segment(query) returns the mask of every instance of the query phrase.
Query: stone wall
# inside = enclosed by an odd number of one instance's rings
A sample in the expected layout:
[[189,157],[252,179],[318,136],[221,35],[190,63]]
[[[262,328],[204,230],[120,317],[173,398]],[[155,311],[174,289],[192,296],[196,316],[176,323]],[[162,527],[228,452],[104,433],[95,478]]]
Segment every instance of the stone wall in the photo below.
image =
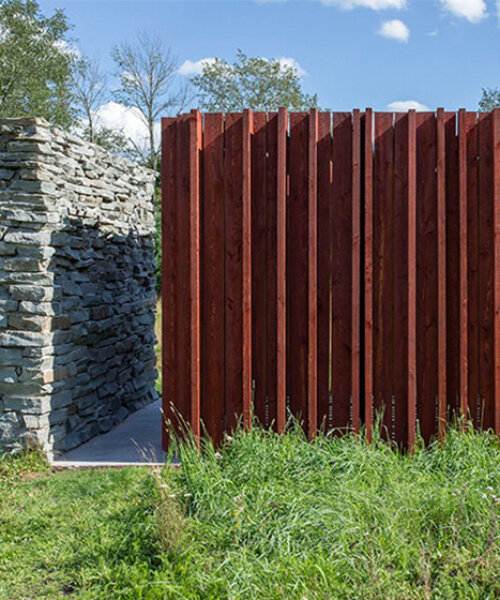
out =
[[153,172],[111,154],[39,119],[0,120],[0,448],[9,449],[21,444],[39,444],[49,452],[67,450],[110,428],[133,411],[155,399],[154,311],[155,307],[154,260]]

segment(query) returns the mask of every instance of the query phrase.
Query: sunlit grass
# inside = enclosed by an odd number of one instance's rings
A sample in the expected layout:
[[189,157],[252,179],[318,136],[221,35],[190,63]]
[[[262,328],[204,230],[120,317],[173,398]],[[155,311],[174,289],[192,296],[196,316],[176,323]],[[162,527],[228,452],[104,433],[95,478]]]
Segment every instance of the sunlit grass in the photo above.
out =
[[312,600],[387,600],[434,599],[493,600],[500,597],[500,458],[498,438],[493,435],[451,430],[442,447],[418,448],[413,456],[398,453],[378,438],[368,447],[362,438],[320,436],[311,444],[295,427],[284,437],[255,427],[248,435],[238,431],[217,450],[205,443],[200,454],[187,442],[176,449],[183,463],[180,469],[67,472],[53,474],[39,454],[0,458],[0,600],[77,598],[81,599]]

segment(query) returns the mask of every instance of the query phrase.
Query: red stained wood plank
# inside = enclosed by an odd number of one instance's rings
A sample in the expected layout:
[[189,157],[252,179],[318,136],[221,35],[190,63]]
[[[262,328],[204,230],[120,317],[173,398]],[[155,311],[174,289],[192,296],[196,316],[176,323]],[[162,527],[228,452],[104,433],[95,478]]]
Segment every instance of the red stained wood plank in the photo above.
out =
[[462,108],[458,115],[458,224],[459,246],[459,299],[458,303],[459,307],[459,359],[458,363],[459,377],[459,389],[460,415],[466,419],[468,412],[468,264],[467,260],[468,238],[467,215],[468,208],[467,187],[467,114]]
[[438,365],[437,320],[438,316],[437,295],[438,282],[437,277],[437,183],[436,172],[437,154],[436,119],[434,113],[416,113],[417,127],[417,413],[421,434],[426,442],[437,433],[437,402],[438,390],[437,377]]
[[287,362],[289,409],[294,416],[305,422],[307,418],[308,329],[308,162],[304,158],[304,149],[308,147],[309,139],[309,117],[307,113],[290,113],[289,165],[289,190],[287,252],[287,281],[288,327],[287,331],[288,347],[288,358]]
[[173,404],[176,398],[176,305],[176,282],[175,277],[176,251],[176,212],[177,208],[176,195],[176,118],[163,118],[162,123],[162,164],[161,168],[162,182],[162,408],[163,412],[162,435],[163,450],[167,451],[168,441],[167,424],[174,423]]
[[364,416],[367,440],[371,442],[372,436],[373,410],[373,114],[372,109],[366,108],[363,125],[364,143],[364,235],[363,241],[364,245],[364,357]]
[[494,352],[494,220],[493,138],[492,113],[481,113],[479,119],[479,244],[478,252],[479,256],[479,378],[480,413],[481,424],[485,428],[494,427],[494,387],[495,383]]
[[224,147],[224,125],[222,113],[204,115],[203,158],[202,270],[202,387],[201,415],[208,434],[217,446],[222,440],[225,423],[225,384],[224,371],[225,349],[224,310],[224,190],[223,155]]
[[386,435],[393,438],[394,410],[393,398],[394,322],[394,272],[393,268],[394,254],[393,244],[394,226],[393,160],[394,145],[393,118],[392,113],[375,113],[374,161],[373,169],[374,177],[374,278],[373,283],[374,301],[374,401],[376,410],[383,413],[383,427]]
[[411,260],[409,249],[410,241],[410,223],[409,218],[410,196],[409,158],[411,150],[409,144],[409,113],[395,114],[394,137],[394,292],[394,308],[395,314],[394,329],[394,436],[396,441],[401,444],[406,444],[408,436],[408,413],[409,349],[409,268]]
[[331,112],[321,112],[318,116],[318,147],[317,166],[318,172],[317,195],[317,205],[318,217],[317,221],[318,249],[318,291],[317,295],[318,315],[318,353],[317,416],[319,426],[329,429],[330,399],[330,368],[331,363],[330,350],[331,315],[331,279],[332,257],[332,153]]
[[276,431],[277,425],[277,407],[276,403],[277,393],[277,266],[277,175],[278,171],[277,146],[278,113],[269,113],[267,124],[267,166],[266,189],[267,204],[265,208],[267,215],[267,230],[266,234],[267,246],[267,402],[266,425],[272,425]]
[[456,113],[444,112],[445,162],[445,202],[446,230],[446,371],[446,419],[453,418],[459,416],[460,406],[459,373],[460,359],[460,246],[459,213],[459,175],[457,122]]
[[416,416],[416,247],[416,148],[415,111],[395,115],[394,174],[394,324],[394,376],[395,420],[394,435],[397,442],[413,450],[415,442]]
[[333,113],[333,143],[332,156],[333,170],[332,193],[332,365],[331,373],[332,401],[332,427],[345,432],[351,425],[351,407],[352,309],[352,137],[352,121],[350,113]]
[[178,243],[176,253],[177,320],[176,335],[176,372],[177,392],[175,404],[179,422],[179,429],[192,425],[190,385],[191,369],[191,360],[190,295],[190,226],[189,220],[190,200],[190,132],[189,115],[184,115],[179,118],[177,126],[177,211],[177,235]]
[[352,242],[352,273],[351,277],[352,293],[352,307],[351,344],[352,348],[351,367],[351,393],[352,401],[351,411],[352,429],[357,434],[360,429],[360,358],[361,344],[360,340],[361,294],[360,269],[361,265],[361,136],[361,120],[360,111],[355,109],[352,116],[352,232],[351,236]]
[[467,112],[466,117],[467,143],[467,256],[468,294],[468,415],[477,428],[481,420],[481,404],[479,394],[479,303],[479,203],[478,199],[479,185],[479,127],[477,113]]
[[436,122],[437,128],[437,232],[438,306],[437,328],[438,342],[438,424],[439,438],[442,439],[446,431],[447,371],[446,367],[447,357],[446,346],[447,336],[446,285],[446,162],[446,156],[444,110],[440,107],[437,112],[437,118]]
[[288,119],[286,109],[280,109],[278,114],[277,133],[277,160],[276,199],[276,333],[277,342],[276,347],[276,408],[277,429],[280,433],[284,430],[286,422],[287,342],[286,328],[287,304],[287,246],[286,242],[287,236],[287,125]]
[[493,207],[493,217],[494,245],[493,254],[494,264],[493,268],[494,276],[494,338],[493,342],[494,360],[494,371],[493,376],[494,380],[493,399],[493,426],[495,433],[500,434],[500,110],[497,108],[493,110],[492,118],[493,156],[493,195],[492,199]]
[[311,109],[309,116],[308,170],[308,388],[307,392],[308,412],[308,424],[309,438],[312,439],[316,435],[317,429],[317,154],[318,132],[318,113],[316,109]]
[[226,117],[225,152],[224,166],[225,186],[225,309],[226,316],[225,339],[225,400],[226,404],[225,431],[231,431],[235,427],[239,419],[243,414],[243,246],[242,242],[243,204],[243,116],[237,113],[228,113]]
[[408,447],[411,452],[415,445],[416,425],[417,364],[417,302],[416,297],[417,275],[417,202],[416,191],[417,187],[416,138],[416,111],[410,110],[408,114],[408,369],[408,407],[407,411]]
[[193,434],[199,445],[201,429],[200,416],[200,394],[201,388],[200,365],[200,351],[201,347],[200,332],[200,159],[202,143],[202,132],[201,113],[196,110],[192,110],[189,122],[190,149],[190,182],[189,205],[190,255],[189,260],[190,304],[190,404],[191,422]]
[[252,353],[253,378],[254,382],[254,410],[259,423],[269,426],[268,403],[268,364],[271,351],[268,340],[268,314],[267,310],[268,298],[267,282],[270,257],[268,253],[268,223],[267,172],[268,166],[266,157],[267,147],[267,113],[258,112],[253,114],[254,129],[251,142],[252,218]]
[[243,146],[242,207],[242,294],[243,298],[242,341],[243,363],[242,378],[243,423],[245,428],[250,428],[252,419],[252,339],[251,335],[252,319],[251,250],[251,137],[253,130],[253,113],[246,109],[243,114]]

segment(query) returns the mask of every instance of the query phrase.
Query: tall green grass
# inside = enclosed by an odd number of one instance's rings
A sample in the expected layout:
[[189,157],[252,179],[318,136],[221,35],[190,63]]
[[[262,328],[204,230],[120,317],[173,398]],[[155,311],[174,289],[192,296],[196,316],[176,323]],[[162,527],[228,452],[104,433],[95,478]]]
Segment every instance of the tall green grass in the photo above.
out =
[[450,430],[442,446],[419,447],[412,456],[399,453],[378,437],[367,447],[362,437],[321,435],[310,444],[297,426],[283,437],[257,427],[247,434],[239,430],[216,451],[206,442],[199,454],[191,441],[174,447],[182,462],[180,469],[132,469],[53,473],[40,455],[29,453],[18,458],[0,457],[0,600],[66,599],[93,600],[410,600],[492,600],[500,598],[500,453],[498,438],[491,434]]
[[216,452],[207,444],[199,455],[191,443],[177,447],[183,468],[176,474],[165,473],[165,478],[187,519],[184,541],[170,557],[170,564],[187,566],[183,591],[171,597],[255,599],[435,599],[500,599],[500,458],[498,441],[493,435],[451,430],[441,448],[436,443],[427,449],[418,448],[412,457],[396,452],[378,436],[370,447],[360,438],[321,435],[310,444],[297,426],[287,435],[281,437],[258,428],[246,435],[239,431]]

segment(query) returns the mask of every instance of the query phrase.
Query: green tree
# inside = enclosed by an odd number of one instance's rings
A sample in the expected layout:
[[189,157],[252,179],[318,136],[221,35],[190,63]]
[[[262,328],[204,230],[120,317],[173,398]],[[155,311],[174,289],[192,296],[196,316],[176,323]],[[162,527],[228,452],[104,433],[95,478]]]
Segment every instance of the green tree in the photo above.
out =
[[96,142],[97,138],[98,128],[95,122],[95,114],[98,108],[103,102],[105,98],[107,85],[106,76],[101,70],[97,61],[85,58],[81,58],[76,63],[73,76],[73,82],[74,96],[79,116],[83,118],[87,124],[85,137],[91,142]]
[[111,129],[104,126],[99,122],[98,109],[104,102],[108,94],[106,74],[101,69],[97,60],[93,60],[83,57],[76,61],[72,84],[76,109],[79,119],[76,125],[77,133],[90,142],[95,143],[113,153],[136,158],[129,140],[122,130]]
[[202,73],[193,77],[191,81],[196,88],[200,107],[203,111],[214,112],[239,112],[246,108],[258,111],[275,111],[281,106],[295,111],[305,110],[318,105],[317,94],[310,96],[303,92],[297,68],[291,64],[285,64],[277,59],[253,58],[238,50],[236,61],[231,65],[225,59],[217,58],[204,64]]
[[44,117],[56,124],[69,128],[73,121],[71,82],[72,70],[76,56],[65,38],[69,28],[65,14],[60,10],[56,10],[52,16],[46,17],[41,13],[38,3],[33,0],[2,0],[0,4],[0,117],[7,118],[30,116]]
[[500,107],[500,90],[493,88],[482,88],[482,96],[479,102],[479,107],[480,111],[491,111],[493,108]]
[[142,32],[137,35],[137,39],[133,42],[124,42],[113,49],[112,56],[116,64],[119,87],[115,92],[116,100],[127,106],[137,108],[147,128],[148,135],[146,151],[136,145],[135,150],[145,163],[154,168],[157,163],[160,141],[156,131],[157,124],[162,116],[175,115],[184,109],[188,101],[188,87],[178,78],[178,60],[156,34]]

